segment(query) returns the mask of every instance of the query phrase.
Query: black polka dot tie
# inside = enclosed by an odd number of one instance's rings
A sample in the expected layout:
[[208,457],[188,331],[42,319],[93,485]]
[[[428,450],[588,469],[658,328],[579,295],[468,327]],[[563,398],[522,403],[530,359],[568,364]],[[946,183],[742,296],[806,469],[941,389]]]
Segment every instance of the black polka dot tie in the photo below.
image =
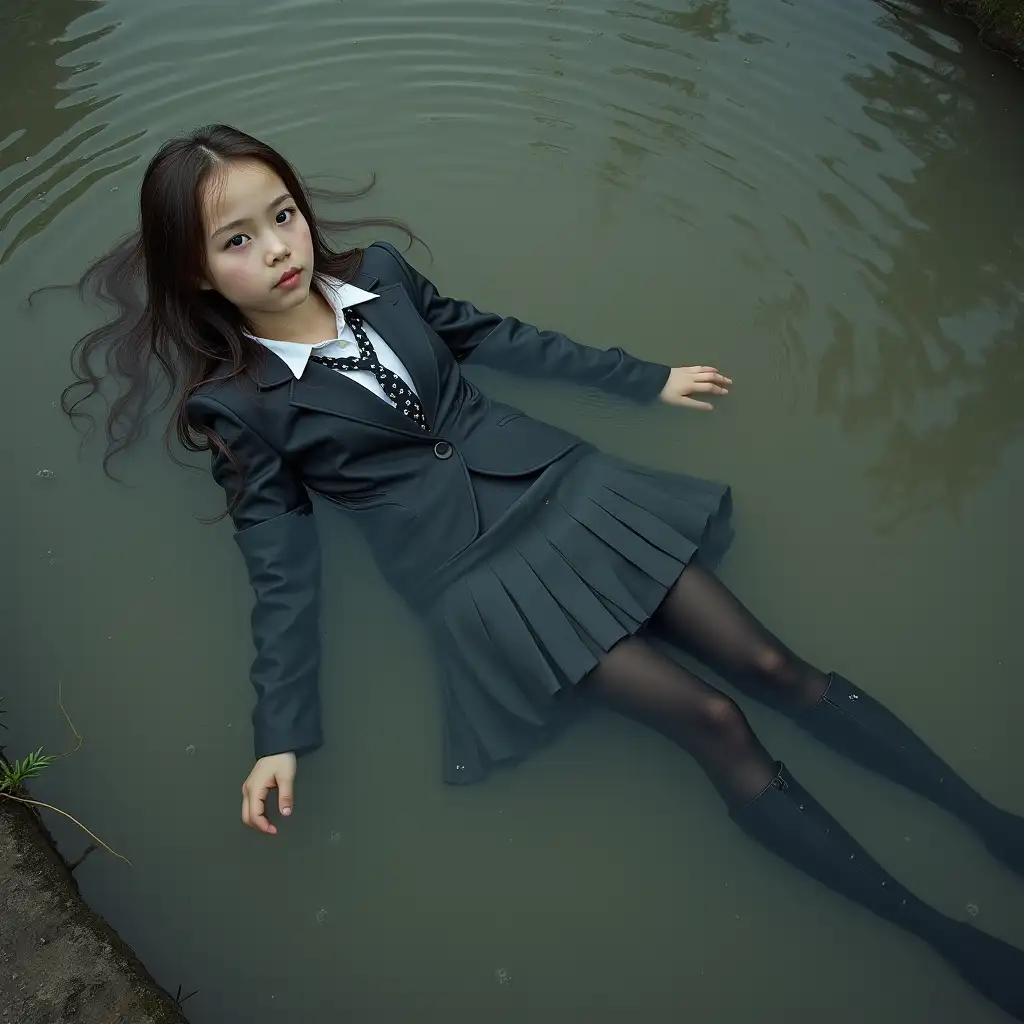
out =
[[311,360],[336,370],[349,371],[369,371],[373,373],[384,393],[394,404],[397,409],[424,430],[428,429],[425,414],[417,396],[399,376],[380,364],[372,345],[362,326],[363,320],[354,309],[346,308],[343,313],[346,322],[352,330],[359,348],[359,356],[338,358],[315,355],[310,356]]

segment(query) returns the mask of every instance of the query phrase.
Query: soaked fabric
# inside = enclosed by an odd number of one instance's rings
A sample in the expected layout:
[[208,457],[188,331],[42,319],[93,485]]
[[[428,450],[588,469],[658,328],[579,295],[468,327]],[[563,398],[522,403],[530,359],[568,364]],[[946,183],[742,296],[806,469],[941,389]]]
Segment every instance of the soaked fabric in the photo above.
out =
[[756,737],[739,707],[728,697],[638,638],[624,640],[602,657],[598,665],[580,688],[580,692],[597,700],[605,706],[654,729],[695,757],[729,807],[744,804],[764,790],[776,773],[776,763]]
[[515,502],[521,498],[538,479],[539,473],[527,476],[511,477],[498,477],[471,472],[470,476],[480,521],[480,532],[487,531],[505,514]]
[[825,695],[809,710],[795,717],[798,724],[817,739],[856,762],[923,796],[954,815],[974,829],[992,854],[1011,870],[1024,877],[1024,819],[994,806],[983,797],[904,723],[873,697],[837,673],[831,673]]
[[733,812],[733,819],[750,837],[800,871],[927,943],[978,992],[1018,1020],[1024,1020],[1024,952],[967,924],[950,919],[922,901],[884,870],[780,763],[775,777],[758,797]]
[[[492,763],[517,759],[529,753],[562,718],[562,696],[596,667],[606,651],[643,628],[698,549],[707,563],[717,562],[731,541],[731,497],[726,486],[682,475],[655,472],[587,449],[573,452],[539,474],[473,544],[423,584],[421,610],[437,650],[445,704],[445,777],[450,781],[471,781],[482,777]],[[484,500],[499,494],[500,481]]]
[[660,635],[689,653],[729,682],[759,700],[784,710],[802,710],[812,707],[823,695],[828,684],[827,675],[798,657],[753,616],[714,574],[700,564],[693,564],[679,577],[652,620],[652,626]]
[[882,703],[837,673],[826,674],[801,659],[764,627],[711,572],[696,564],[689,565],[650,622],[656,633],[694,656],[744,692],[789,714],[802,728],[835,751],[932,801],[973,828],[995,857],[1016,873],[1024,875],[1024,820],[991,804]]
[[803,729],[835,751],[932,801],[973,828],[994,856],[1016,873],[1024,875],[1024,819],[992,805],[881,702],[837,673],[826,674],[802,660],[765,628],[710,571],[692,563],[673,587],[650,623],[654,632],[682,648],[748,694],[789,714]]
[[426,415],[415,391],[401,376],[381,363],[363,326],[363,319],[354,308],[346,307],[343,311],[344,320],[354,335],[358,348],[358,356],[338,358],[315,354],[309,357],[311,361],[318,362],[335,370],[348,372],[367,371],[372,372],[382,391],[396,409],[424,430],[428,429]]

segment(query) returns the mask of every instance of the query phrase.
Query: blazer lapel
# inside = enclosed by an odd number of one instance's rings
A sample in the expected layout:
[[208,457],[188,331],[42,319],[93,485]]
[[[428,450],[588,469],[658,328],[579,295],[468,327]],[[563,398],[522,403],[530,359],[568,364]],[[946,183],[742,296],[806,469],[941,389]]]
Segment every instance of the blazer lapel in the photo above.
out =
[[294,375],[289,367],[278,355],[262,347],[262,358],[250,375],[260,391],[273,389],[293,379]]
[[379,279],[368,272],[361,267],[354,275],[349,283],[366,291],[375,291],[378,283]]
[[[255,378],[261,390],[274,388],[291,381],[291,405],[350,419],[387,430],[423,437],[425,433],[402,413],[355,381],[316,363],[308,363],[301,378],[296,380],[288,366],[277,356],[269,351]],[[422,320],[401,285],[393,284],[377,290],[378,297],[359,304],[359,313],[389,345],[408,370],[431,427],[435,421],[439,392],[439,381],[437,360]],[[374,290],[378,279],[361,270],[352,279],[353,284],[365,290]]]
[[381,337],[396,354],[409,372],[431,429],[435,423],[439,394],[438,362],[423,322],[401,284],[392,284],[379,289],[377,298],[361,303],[356,307],[360,315]]
[[255,369],[254,378],[259,391],[269,391],[290,383],[290,403],[304,408],[396,429],[403,428],[414,435],[422,433],[403,414],[356,382],[328,368],[311,361],[306,365],[301,379],[296,379],[290,367],[275,353],[265,349],[263,362]]
[[399,410],[358,383],[333,370],[311,361],[306,367],[301,378],[293,380],[290,401],[295,406],[344,418],[389,431],[423,438],[424,432]]

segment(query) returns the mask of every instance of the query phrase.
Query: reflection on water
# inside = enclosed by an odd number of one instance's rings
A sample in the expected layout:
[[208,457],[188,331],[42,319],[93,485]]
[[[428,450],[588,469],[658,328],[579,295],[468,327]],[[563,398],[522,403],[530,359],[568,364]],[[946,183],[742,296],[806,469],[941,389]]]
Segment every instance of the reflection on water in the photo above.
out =
[[626,7],[612,10],[612,14],[621,17],[633,18],[649,21],[654,25],[673,29],[709,42],[716,42],[722,35],[735,35],[734,22],[730,15],[730,0],[699,0],[683,11],[668,9],[639,0],[635,0]]
[[917,161],[906,180],[893,177],[886,182],[901,205],[899,220],[889,213],[875,255],[858,257],[865,285],[888,317],[877,329],[868,385],[839,399],[849,370],[864,359],[853,324],[838,310],[829,310],[836,327],[833,348],[823,359],[819,390],[825,407],[838,406],[848,426],[859,430],[881,420],[888,434],[884,451],[871,471],[893,515],[901,517],[925,510],[935,502],[958,514],[968,493],[1002,462],[1007,446],[1020,439],[1024,418],[1017,396],[1024,377],[1024,352],[1018,327],[1024,293],[1024,254],[1016,191],[1011,181],[983,171],[1007,159],[1008,141],[1014,161],[1024,155],[1011,111],[1001,111],[1005,135],[978,111],[990,102],[968,70],[951,60],[949,48],[937,44],[925,26],[905,13],[887,24],[915,48],[913,57],[900,57],[885,68],[871,68],[846,76],[851,87],[864,99],[864,111],[912,153]]
[[[3,140],[1,168],[5,171],[45,150],[54,139],[67,133],[88,110],[74,109],[84,104],[68,101],[79,89],[69,83],[79,69],[64,59],[96,36],[66,38],[68,26],[85,12],[103,6],[98,0],[67,0],[42,4],[29,0],[9,0],[4,8],[3,59],[4,75],[20,85],[20,89],[6,88],[0,103],[0,130]],[[24,105],[27,99],[47,114],[42,118],[29,117]],[[9,192],[2,194],[6,204]]]
[[[14,584],[0,595],[11,635],[4,684],[16,748],[62,748],[57,681],[86,743],[38,788],[132,857],[132,872],[91,856],[77,873],[84,889],[170,989],[201,990],[187,1005],[196,1022],[297,1020],[595,1021],[772,1020],[995,1022],[999,1017],[906,938],[822,895],[734,836],[698,771],[646,736],[597,715],[539,758],[479,789],[450,793],[437,782],[437,718],[425,647],[415,624],[384,590],[359,542],[324,514],[326,747],[303,767],[295,816],[277,843],[259,843],[236,824],[235,792],[248,766],[247,585],[225,530],[197,524],[220,500],[206,474],[173,470],[154,437],[121,467],[129,488],[102,479],[95,444],[77,461],[75,439],[54,408],[72,340],[98,316],[62,294],[24,310],[32,287],[75,278],[90,259],[134,226],[139,169],[163,138],[187,125],[225,119],[281,145],[305,173],[380,180],[359,209],[408,219],[436,255],[413,254],[442,286],[492,307],[672,363],[719,362],[738,383],[714,416],[676,418],[575,392],[489,377],[487,387],[626,456],[734,483],[740,540],[725,569],[733,586],[808,655],[863,677],[987,792],[1018,811],[1021,654],[1015,640],[1020,551],[1023,223],[1019,205],[1021,77],[930,4],[797,5],[789,0],[607,0],[607,5],[459,0],[255,0],[251,4],[139,4],[131,0],[8,0],[0,9],[0,306],[14,355],[2,425],[12,498],[3,508]],[[1023,944],[1024,897],[955,826],[917,802],[809,747],[756,707],[750,715],[772,749],[794,760],[874,853],[947,911],[975,907],[987,928]],[[71,857],[80,839],[56,824]]]
[[[107,25],[69,38],[69,24],[85,11],[102,7],[96,0],[40,3],[12,0],[14,10],[4,9],[5,30],[2,44],[3,74],[12,85],[5,89],[5,101],[0,104],[0,135],[6,140],[0,149],[0,229],[5,241],[0,253],[0,265],[7,261],[23,240],[42,231],[67,207],[102,179],[130,165],[137,157],[120,157],[119,150],[141,137],[140,133],[95,147],[90,144],[111,125],[91,118],[116,96],[90,96],[87,76],[97,65],[89,61],[70,62],[76,53],[110,34],[117,25]],[[88,118],[93,122],[89,128],[80,124]]]

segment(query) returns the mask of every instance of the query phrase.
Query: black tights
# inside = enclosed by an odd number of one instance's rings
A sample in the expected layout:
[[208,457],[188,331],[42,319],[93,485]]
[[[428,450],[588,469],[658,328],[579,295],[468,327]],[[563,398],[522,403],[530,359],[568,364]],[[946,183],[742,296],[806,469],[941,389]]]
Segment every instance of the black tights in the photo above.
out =
[[[762,791],[775,775],[775,762],[760,743],[736,702],[636,637],[616,644],[589,677],[586,691],[617,712],[652,727],[690,753],[698,761],[729,807],[744,803]],[[813,706],[827,689],[827,676],[797,657],[750,614],[715,576],[695,563],[689,565],[671,589],[652,620],[651,629],[700,660],[732,684],[760,700],[784,710],[795,711]]]
[[[736,703],[635,636],[617,644],[601,661],[583,688],[608,706],[661,732],[695,757],[723,797],[740,827],[759,843],[823,884],[926,941],[973,986],[1020,1021],[1024,1021],[1024,954],[1008,944],[936,912],[893,879],[761,745]],[[937,802],[973,826],[991,851],[1012,869],[1024,873],[1024,820],[990,805],[884,707],[840,677],[828,677],[794,655],[767,630],[707,571],[693,564],[684,571],[651,622],[652,629],[701,660],[734,685],[802,720],[809,731],[836,749]],[[839,709],[844,692],[858,710]]]

